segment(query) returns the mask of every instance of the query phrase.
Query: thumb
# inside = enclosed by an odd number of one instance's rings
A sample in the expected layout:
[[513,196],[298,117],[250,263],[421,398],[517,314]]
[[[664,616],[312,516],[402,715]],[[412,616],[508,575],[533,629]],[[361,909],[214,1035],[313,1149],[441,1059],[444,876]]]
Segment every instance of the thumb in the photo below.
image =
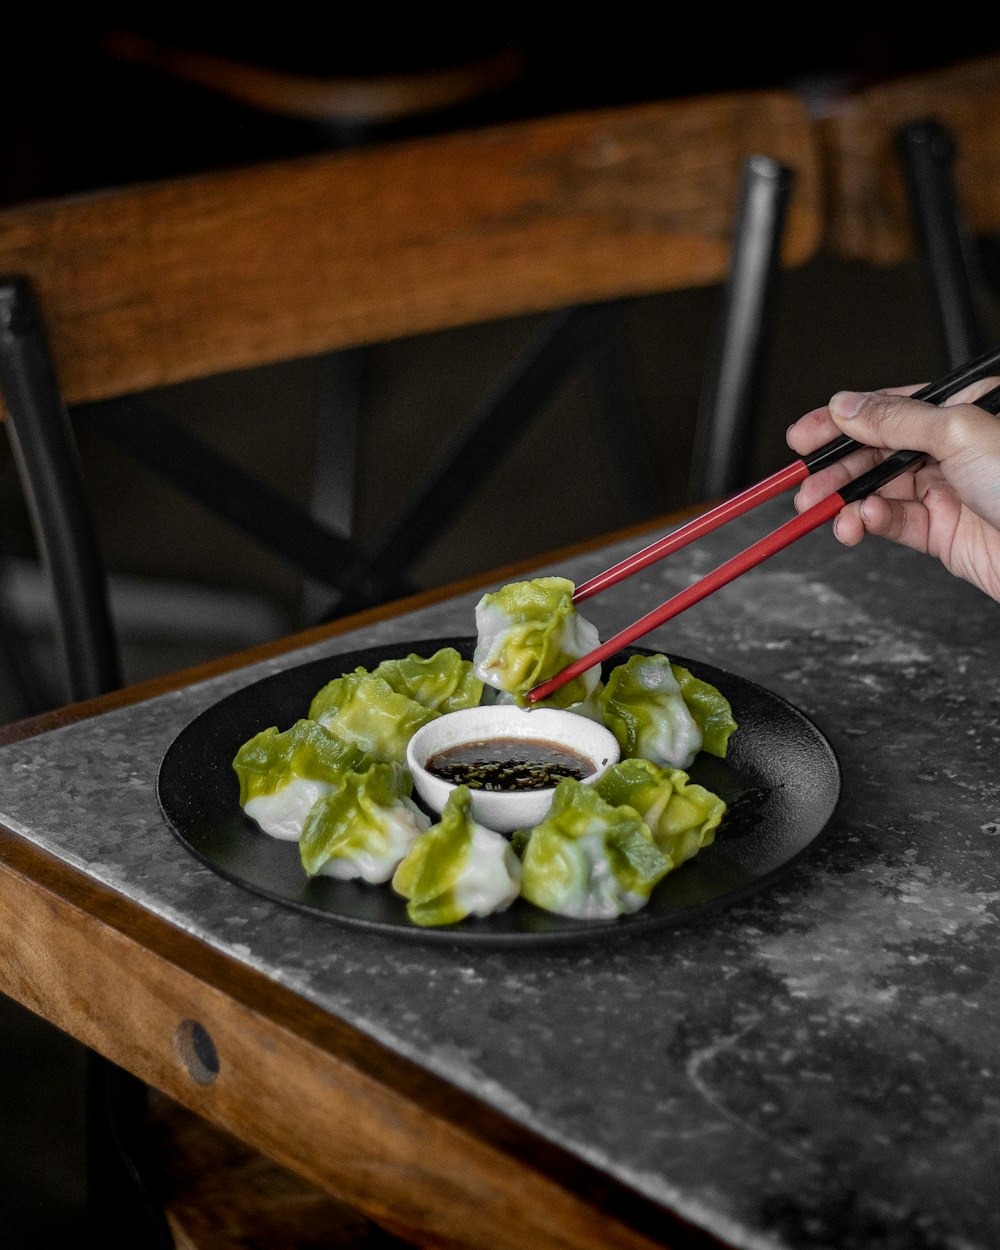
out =
[[1000,419],[970,403],[939,406],[896,394],[843,391],[832,396],[828,406],[831,417],[844,434],[868,445],[893,450],[907,449],[925,452],[941,463],[984,453],[1000,456]]

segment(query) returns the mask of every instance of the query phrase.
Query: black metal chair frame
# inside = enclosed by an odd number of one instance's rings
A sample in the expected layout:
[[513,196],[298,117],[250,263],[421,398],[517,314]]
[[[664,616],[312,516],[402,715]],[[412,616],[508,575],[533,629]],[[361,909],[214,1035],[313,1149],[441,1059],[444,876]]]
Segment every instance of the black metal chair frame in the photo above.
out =
[[976,239],[970,231],[960,204],[954,177],[957,143],[945,125],[932,117],[907,124],[897,134],[897,148],[904,175],[918,252],[945,364],[951,368],[982,353],[992,341],[985,322],[990,293],[1000,289],[1000,267],[996,266],[997,244],[996,239]]

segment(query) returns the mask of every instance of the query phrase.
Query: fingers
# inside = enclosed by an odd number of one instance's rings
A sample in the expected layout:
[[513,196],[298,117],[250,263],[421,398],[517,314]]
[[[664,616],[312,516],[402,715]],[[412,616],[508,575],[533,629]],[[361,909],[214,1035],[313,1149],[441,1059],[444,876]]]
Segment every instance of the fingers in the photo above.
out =
[[993,443],[1000,453],[1000,422],[991,415],[969,403],[952,403],[942,407],[895,394],[842,391],[832,397],[827,407],[830,417],[840,431],[868,445],[892,450],[911,449],[925,452],[941,462]]
[[[802,484],[794,499],[795,506],[801,512],[842,487],[849,481],[871,468],[882,458],[882,453],[866,447],[853,452],[825,469],[807,478]],[[806,455],[841,435],[826,406],[807,413],[788,429],[786,436],[789,447],[800,455]]]
[[790,448],[799,455],[805,455],[839,436],[840,432],[824,406],[807,413],[792,425],[786,433],[786,440]]
[[885,453],[871,448],[863,448],[852,452],[839,461],[810,476],[803,481],[794,499],[795,506],[800,512],[812,506],[821,499],[840,489],[848,483],[873,467],[883,459]]
[[963,389],[950,399],[946,401],[947,406],[959,403],[974,403],[989,391],[995,388],[1000,381],[999,377],[988,377],[980,380]]
[[856,503],[845,506],[834,520],[833,530],[836,537],[844,546],[852,547],[860,543],[865,534],[865,526],[860,514],[860,505]]
[[901,543],[926,551],[929,520],[927,509],[918,502],[888,499],[879,495],[872,495],[859,502],[859,514],[867,533]]
[[[912,449],[925,452],[939,465],[941,472],[958,498],[982,519],[1000,529],[1000,418],[969,402],[958,402],[940,407],[897,396],[840,392],[832,398],[828,406],[831,417],[840,429],[862,442],[887,449]],[[884,495],[898,495],[898,489],[891,491],[883,490]]]
[[836,538],[847,546],[854,546],[868,533],[943,557],[960,522],[962,507],[960,500],[943,475],[939,465],[930,463],[913,474],[908,474],[897,480],[906,486],[898,495],[889,495],[886,489],[847,506],[835,517],[834,528]]
[[930,518],[926,508],[917,501],[887,499],[880,495],[873,495],[842,509],[835,520],[834,532],[838,540],[846,546],[856,546],[867,533],[892,540],[921,551],[928,550]]
[[985,546],[968,538],[971,532],[995,535],[1000,528],[1000,419],[975,403],[996,385],[996,379],[985,379],[969,386],[941,406],[913,399],[913,387],[873,392],[839,391],[824,408],[812,410],[787,430],[789,447],[805,456],[841,432],[857,442],[861,447],[802,482],[794,503],[800,513],[843,487],[894,451],[908,449],[923,452],[927,458],[916,472],[901,474],[872,495],[842,508],[834,522],[835,536],[845,546],[855,546],[869,533],[936,556],[954,571],[981,586],[983,580],[964,571],[971,555]]
[[[806,455],[835,438],[842,432],[830,416],[828,407],[824,405],[807,413],[789,427],[786,433],[786,440],[790,448],[799,455]],[[905,387],[886,389],[885,394],[908,395],[920,387],[912,385]],[[977,391],[977,395],[984,393],[986,388]]]

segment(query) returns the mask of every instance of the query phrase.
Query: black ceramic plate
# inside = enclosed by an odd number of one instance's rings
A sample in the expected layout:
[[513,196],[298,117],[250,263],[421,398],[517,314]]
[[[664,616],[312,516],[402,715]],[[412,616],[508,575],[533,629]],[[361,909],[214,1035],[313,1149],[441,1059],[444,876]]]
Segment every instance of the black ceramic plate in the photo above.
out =
[[[503,913],[436,930],[412,924],[404,902],[390,886],[307,878],[300,864],[297,844],[269,838],[241,811],[232,760],[240,744],[272,724],[283,730],[306,714],[313,695],[330,680],[359,666],[371,669],[383,659],[415,652],[428,656],[442,646],[453,646],[470,659],[476,640],[466,637],[423,640],[344,653],[281,671],[226,696],[186,725],[166,751],[158,773],[158,800],[169,826],[185,847],[222,876],[267,898],[340,922],[402,937],[505,945],[555,942],[643,930],[687,920],[761,889],[818,837],[834,811],[840,792],[840,768],[830,743],[812,722],[788,702],[745,679],[703,663],[672,656],[673,660],[724,691],[739,725],[725,762],[702,753],[689,771],[692,778],[724,798],[730,807],[713,844],[661,881],[642,911],[607,922],[581,921],[549,914],[520,899]],[[605,663],[605,673],[632,654],[652,652],[631,647]]]

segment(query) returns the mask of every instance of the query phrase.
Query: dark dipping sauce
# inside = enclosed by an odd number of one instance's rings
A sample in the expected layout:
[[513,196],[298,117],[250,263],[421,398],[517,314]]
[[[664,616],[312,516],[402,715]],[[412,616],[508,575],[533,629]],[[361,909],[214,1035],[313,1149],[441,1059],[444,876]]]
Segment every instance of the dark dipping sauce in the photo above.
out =
[[432,774],[449,782],[475,789],[493,791],[519,791],[543,789],[554,786],[567,777],[582,780],[595,771],[595,764],[584,756],[556,743],[540,740],[513,738],[497,738],[464,743],[438,752],[427,761],[426,768]]

